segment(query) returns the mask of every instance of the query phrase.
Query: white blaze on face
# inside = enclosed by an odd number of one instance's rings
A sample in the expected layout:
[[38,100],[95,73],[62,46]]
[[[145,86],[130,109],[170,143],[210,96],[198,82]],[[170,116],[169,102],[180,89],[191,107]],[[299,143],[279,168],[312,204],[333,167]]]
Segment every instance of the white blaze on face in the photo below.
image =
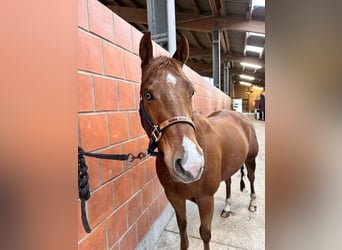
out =
[[168,73],[166,78],[166,82],[172,84],[174,84],[174,86],[177,82],[176,78],[173,74],[169,73]]
[[184,156],[182,161],[182,165],[185,170],[190,172],[195,178],[197,177],[200,170],[204,165],[204,156],[202,150],[200,153],[198,150],[195,143],[187,137],[185,136],[184,135],[182,144],[184,148]]

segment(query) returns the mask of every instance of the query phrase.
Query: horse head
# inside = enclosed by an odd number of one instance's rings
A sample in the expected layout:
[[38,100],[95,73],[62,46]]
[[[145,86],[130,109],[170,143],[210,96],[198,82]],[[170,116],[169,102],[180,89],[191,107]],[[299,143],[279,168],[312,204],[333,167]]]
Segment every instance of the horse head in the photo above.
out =
[[164,56],[153,57],[153,49],[150,32],[144,34],[140,42],[139,54],[141,59],[142,78],[141,87],[141,109],[144,109],[145,118],[141,116],[143,126],[149,137],[154,137],[159,149],[164,155],[164,162],[170,174],[175,181],[186,183],[190,183],[199,180],[203,172],[204,162],[204,156],[202,148],[198,144],[195,134],[195,127],[193,121],[192,97],[194,93],[194,88],[191,82],[187,78],[182,70],[182,66],[187,60],[189,53],[189,46],[186,39],[183,35],[177,45],[177,49],[172,58]]

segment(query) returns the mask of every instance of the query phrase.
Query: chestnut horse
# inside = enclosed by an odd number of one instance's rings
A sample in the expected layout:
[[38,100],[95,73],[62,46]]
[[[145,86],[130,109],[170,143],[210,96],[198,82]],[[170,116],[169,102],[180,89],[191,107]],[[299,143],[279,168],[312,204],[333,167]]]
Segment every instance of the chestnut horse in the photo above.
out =
[[240,169],[242,174],[241,182],[243,190],[243,163],[247,167],[251,190],[250,211],[256,211],[256,197],[254,186],[255,159],[258,153],[258,144],[254,128],[250,120],[242,114],[231,110],[218,111],[206,117],[200,115],[193,112],[192,103],[192,98],[195,88],[182,71],[182,67],[188,58],[189,46],[185,36],[178,42],[176,51],[172,58],[161,56],[154,58],[150,33],[145,33],[140,42],[139,52],[141,60],[142,75],[141,90],[140,115],[142,124],[150,140],[149,152],[151,153],[157,146],[159,152],[164,153],[156,158],[156,169],[158,177],[165,191],[166,196],[175,210],[181,239],[181,249],[187,249],[189,244],[186,229],[186,200],[194,201],[198,206],[201,221],[199,232],[204,244],[204,249],[209,249],[209,242],[211,238],[211,227],[214,205],[214,194],[217,190],[221,181],[226,181],[226,204],[220,216],[227,218],[230,214],[230,193],[231,176]]

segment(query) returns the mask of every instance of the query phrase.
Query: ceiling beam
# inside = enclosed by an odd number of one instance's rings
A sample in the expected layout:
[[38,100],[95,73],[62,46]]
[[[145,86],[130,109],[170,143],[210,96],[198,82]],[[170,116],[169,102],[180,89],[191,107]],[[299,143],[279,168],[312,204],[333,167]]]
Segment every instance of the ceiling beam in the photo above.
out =
[[[205,32],[211,32],[218,29],[223,30],[250,31],[250,32],[265,33],[265,22],[252,20],[247,20],[243,17],[237,16],[232,16],[220,17],[216,18],[212,16],[208,16],[195,13],[183,12],[176,11],[176,28],[182,29]],[[146,9],[142,8],[128,7],[123,7],[112,5],[108,5],[107,7],[127,21],[132,23],[136,23],[147,24],[147,14]]]
[[[222,59],[223,61],[226,57],[229,61],[241,62],[245,62],[260,65],[264,67],[265,64],[264,59],[260,59],[255,57],[245,56],[238,54],[222,54]],[[189,58],[198,58],[200,57],[206,60],[211,60],[211,55],[212,51],[209,49],[194,48],[190,48]]]
[[195,12],[195,13],[200,14],[200,8],[198,4],[197,0],[192,0],[192,6]]
[[[201,62],[195,62],[191,60],[189,60],[186,64],[190,67],[197,71],[202,72],[212,72],[212,63],[207,63],[205,64]],[[246,74],[254,76],[257,80],[260,80],[265,81],[265,74],[263,73],[254,73],[246,71],[244,71],[241,69],[236,69],[232,68],[234,69],[229,69],[229,72],[232,74]]]
[[209,0],[209,4],[211,9],[211,11],[214,17],[218,17],[220,14],[218,11],[217,4],[216,6],[216,1],[214,0]]
[[180,29],[186,29],[205,32],[211,32],[218,29],[221,30],[231,30],[245,32],[247,31],[252,32],[261,33],[265,34],[265,22],[252,20],[247,20],[243,17],[237,16],[227,16],[225,17],[219,17],[215,19],[214,17],[203,17],[187,21],[182,21],[177,18],[177,22],[176,26]]

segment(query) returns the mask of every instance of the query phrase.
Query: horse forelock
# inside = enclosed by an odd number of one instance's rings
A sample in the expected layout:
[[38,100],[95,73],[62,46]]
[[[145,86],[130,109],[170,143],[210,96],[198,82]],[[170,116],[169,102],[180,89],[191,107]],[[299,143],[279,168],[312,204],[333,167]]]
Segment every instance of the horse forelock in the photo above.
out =
[[152,61],[142,69],[142,81],[144,82],[148,80],[151,77],[152,73],[157,72],[164,69],[171,70],[175,72],[177,71],[181,71],[181,67],[179,63],[174,59],[164,56],[160,56],[155,58]]

